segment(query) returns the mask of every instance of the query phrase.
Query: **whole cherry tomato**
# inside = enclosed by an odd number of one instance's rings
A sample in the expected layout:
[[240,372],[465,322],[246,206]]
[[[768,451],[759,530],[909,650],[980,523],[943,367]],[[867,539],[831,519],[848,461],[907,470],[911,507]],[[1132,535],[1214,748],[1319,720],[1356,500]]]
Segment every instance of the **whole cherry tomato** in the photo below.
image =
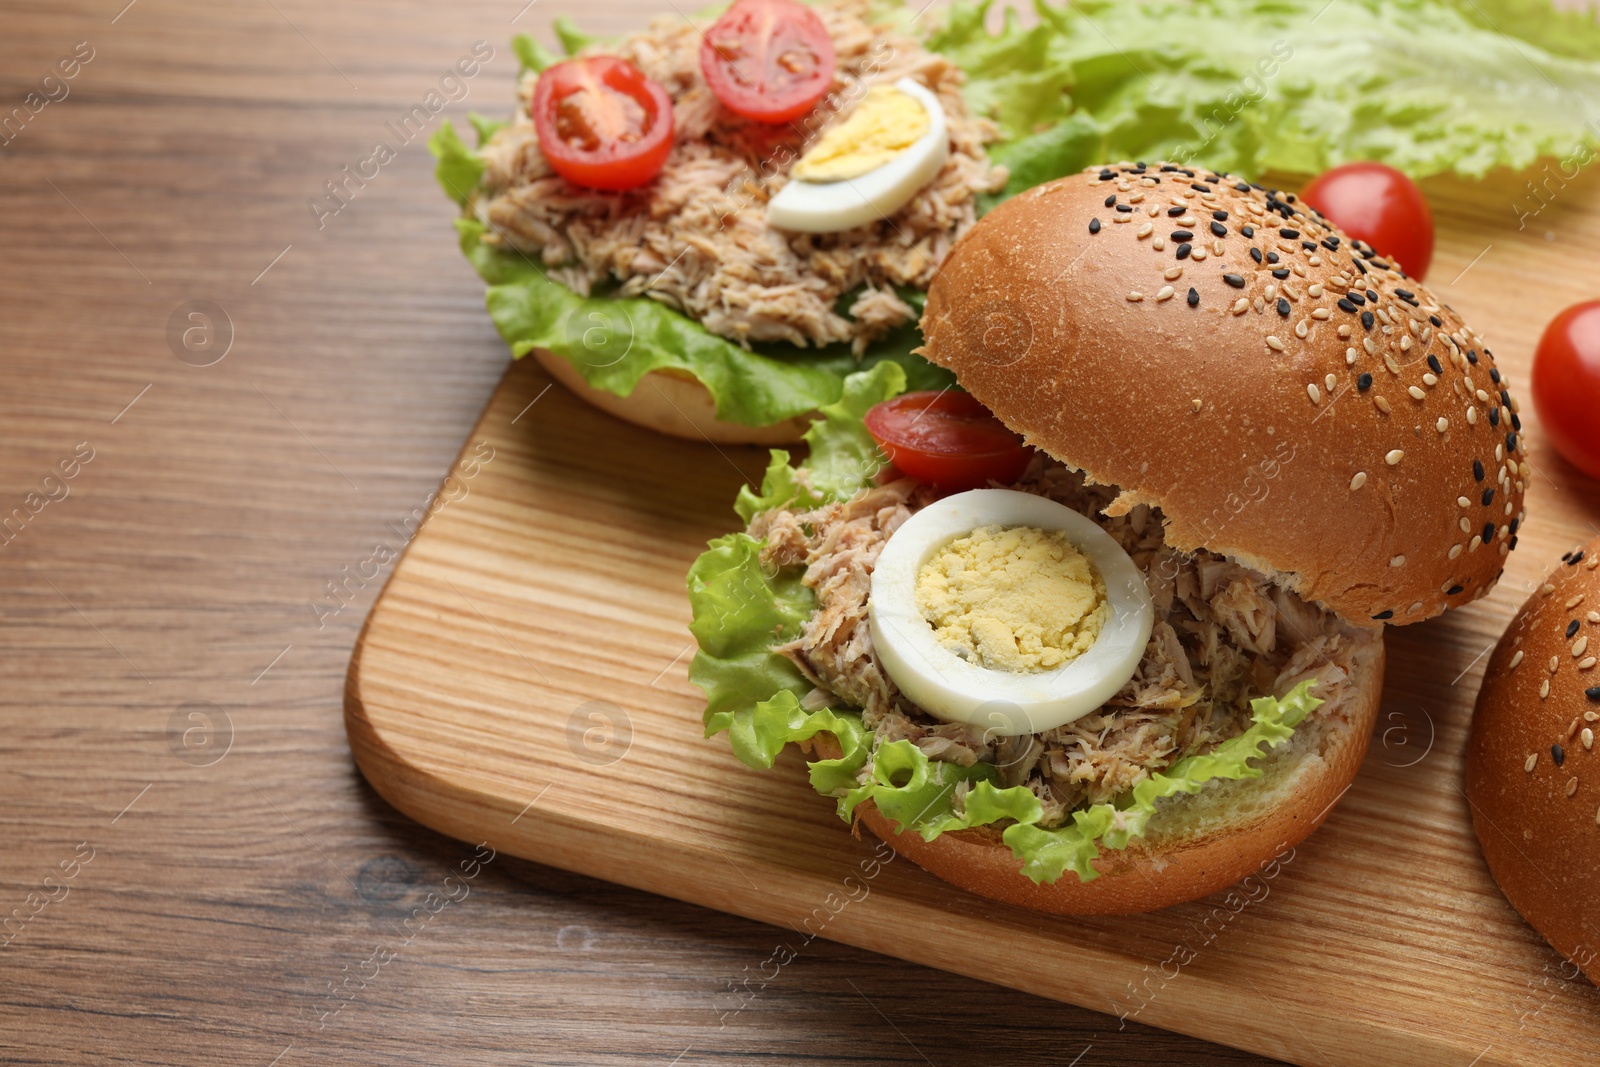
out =
[[723,105],[740,116],[766,123],[785,123],[809,112],[830,88],[837,64],[833,42],[816,11],[795,0],[738,0],[704,34],[700,56],[702,72],[713,93]]
[[903,473],[951,491],[983,487],[992,482],[1009,485],[1022,475],[1034,451],[969,393],[924,391],[907,393],[875,405],[865,414],[865,426],[894,465]]
[[625,60],[610,55],[577,58],[551,66],[539,75],[530,109],[542,152],[558,174],[575,184],[601,190],[625,190],[648,183],[660,172],[673,145],[673,114],[671,98],[663,88]]
[[1532,379],[1533,400],[1545,433],[1565,458],[1593,478],[1600,478],[1600,300],[1575,305],[1561,312],[1545,330],[1535,354]]
[[1397,262],[1410,277],[1423,281],[1430,265],[1434,246],[1434,224],[1427,201],[1418,186],[1402,172],[1380,163],[1358,162],[1335,167],[1313,180],[1300,197],[1350,235],[1369,244],[1376,252]]

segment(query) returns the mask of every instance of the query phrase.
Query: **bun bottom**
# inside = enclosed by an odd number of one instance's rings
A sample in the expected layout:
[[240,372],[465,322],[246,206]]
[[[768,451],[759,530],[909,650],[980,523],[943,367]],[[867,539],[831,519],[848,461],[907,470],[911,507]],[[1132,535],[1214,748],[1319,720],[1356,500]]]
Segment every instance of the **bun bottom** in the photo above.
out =
[[[1150,911],[1202,898],[1265,869],[1286,849],[1300,843],[1320,825],[1360,768],[1375,724],[1382,694],[1385,649],[1379,636],[1358,653],[1348,701],[1332,716],[1314,717],[1299,727],[1286,747],[1272,751],[1256,764],[1264,772],[1261,778],[1213,783],[1197,794],[1161,800],[1145,836],[1119,851],[1105,850],[1093,865],[1101,876],[1085,884],[1069,871],[1053,884],[1037,884],[1021,873],[1021,865],[996,829],[985,827],[947,833],[929,842],[913,832],[902,833],[869,802],[856,809],[859,821],[896,851],[941,879],[977,895],[1037,911],[1066,915],[1129,914]],[[838,754],[831,738],[819,734],[818,750],[831,757]]]
[[718,420],[712,396],[702,383],[685,372],[667,369],[650,371],[642,377],[630,395],[624,397],[590,386],[568,360],[538,348],[531,354],[548,373],[576,396],[613,416],[648,429],[684,439],[722,444],[782,445],[798,443],[811,423],[811,416],[800,416],[769,426],[754,427]]

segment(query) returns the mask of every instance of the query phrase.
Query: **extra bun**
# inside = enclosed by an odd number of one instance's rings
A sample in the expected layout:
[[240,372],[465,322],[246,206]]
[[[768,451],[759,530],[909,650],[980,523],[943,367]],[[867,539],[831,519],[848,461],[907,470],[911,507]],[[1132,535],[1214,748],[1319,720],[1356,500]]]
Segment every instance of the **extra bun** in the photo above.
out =
[[933,281],[922,322],[928,359],[954,370],[961,384],[1031,443],[1124,494],[1114,508],[1149,502],[1166,516],[1168,544],[1228,554],[1351,621],[1414,622],[1485,594],[1495,582],[1515,537],[1527,478],[1515,407],[1482,340],[1432,294],[1291,197],[1201,170],[1125,164],[1047,183],[998,205],[959,241]]
[[798,443],[811,422],[811,415],[799,416],[774,425],[750,427],[717,419],[714,402],[706,387],[688,373],[666,369],[652,371],[644,375],[626,398],[590,386],[569,361],[542,349],[536,349],[532,354],[552,377],[585,401],[618,418],[655,431],[690,440],[727,444],[780,445]]
[[1569,556],[1519,610],[1494,651],[1478,700],[1467,753],[1466,782],[1473,822],[1489,868],[1508,900],[1551,945],[1600,985],[1600,752],[1594,748],[1600,724],[1600,562],[1600,538]]
[[[1383,645],[1373,640],[1357,660],[1349,697],[1334,713],[1313,715],[1297,727],[1289,743],[1256,763],[1264,771],[1262,778],[1213,782],[1197,794],[1163,800],[1145,835],[1121,851],[1104,851],[1094,865],[1100,876],[1085,883],[1069,872],[1052,884],[1036,884],[1021,873],[1021,864],[995,829],[983,828],[943,834],[929,843],[913,832],[897,833],[894,824],[869,803],[856,809],[861,822],[896,851],[942,879],[978,895],[1035,910],[1059,914],[1133,914],[1203,898],[1253,873],[1262,874],[1317,828],[1354,777],[1365,753],[1381,700],[1384,665]],[[827,758],[839,755],[831,739],[819,734],[818,750]]]

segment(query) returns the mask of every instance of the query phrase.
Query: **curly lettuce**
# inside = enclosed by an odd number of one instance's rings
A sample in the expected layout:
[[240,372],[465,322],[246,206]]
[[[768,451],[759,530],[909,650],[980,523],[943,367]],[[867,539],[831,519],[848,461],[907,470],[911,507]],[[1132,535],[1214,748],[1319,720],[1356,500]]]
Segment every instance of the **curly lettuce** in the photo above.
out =
[[[1587,12],[1556,13],[1547,0],[1082,0],[1063,6],[1037,0],[1031,26],[1009,8],[997,33],[985,28],[991,0],[959,0],[913,21],[903,5],[881,3],[873,15],[912,33],[967,72],[965,95],[975,111],[993,118],[1002,135],[989,154],[1012,171],[1005,191],[980,199],[983,209],[1036,184],[1112,159],[1177,159],[1254,178],[1269,171],[1310,174],[1351,159],[1383,160],[1417,177],[1446,172],[1478,178],[1497,166],[1523,168],[1542,155],[1563,155],[1600,135],[1590,104],[1600,96],[1600,24]],[[547,277],[538,263],[482,244],[482,225],[462,222],[462,248],[489,285],[489,310],[516,357],[543,347],[568,360],[591,386],[626,397],[650,370],[684,371],[707,386],[724,421],[756,426],[777,423],[839,400],[845,377],[861,367],[844,345],[818,350],[777,343],[746,350],[663,304],[600,293],[586,299]],[[466,204],[485,166],[448,123],[430,141],[441,185],[458,204]],[[912,354],[921,336],[910,324],[871,348],[865,363],[891,361],[903,367],[913,388],[943,388],[951,377]],[[521,34],[512,44],[523,70],[543,70],[561,56]],[[567,55],[594,42],[563,18],[554,29]],[[481,144],[498,124],[473,116]]]
[[[1253,700],[1251,726],[1208,753],[1190,756],[1135,786],[1128,795],[1072,813],[1072,823],[1051,828],[1038,825],[1044,813],[1035,795],[1024,786],[998,787],[995,767],[981,763],[968,767],[930,759],[907,740],[875,747],[857,709],[837,706],[808,711],[800,701],[812,688],[795,665],[772,649],[796,637],[816,605],[797,568],[779,569],[762,564],[762,543],[742,532],[715,539],[693,565],[687,579],[693,634],[700,646],[690,668],[690,680],[706,693],[705,736],[726,733],[736,756],[750,768],[769,769],[785,746],[826,733],[835,739],[842,755],[808,763],[811,784],[818,793],[835,798],[840,817],[849,822],[860,805],[869,801],[900,828],[930,840],[953,830],[1003,824],[1002,839],[1022,863],[1022,873],[1036,882],[1055,882],[1069,870],[1085,882],[1099,876],[1092,864],[1104,848],[1120,850],[1144,833],[1162,798],[1198,793],[1208,782],[1261,776],[1253,762],[1291,738],[1295,727],[1320,703],[1304,682],[1284,697]],[[742,489],[735,508],[745,521],[758,512],[785,506],[811,507],[849,497],[869,484],[885,462],[860,421],[868,407],[905,389],[900,368],[886,364],[846,378],[841,401],[825,407],[806,438],[811,453],[807,466],[796,468],[785,451],[775,449],[760,490]]]

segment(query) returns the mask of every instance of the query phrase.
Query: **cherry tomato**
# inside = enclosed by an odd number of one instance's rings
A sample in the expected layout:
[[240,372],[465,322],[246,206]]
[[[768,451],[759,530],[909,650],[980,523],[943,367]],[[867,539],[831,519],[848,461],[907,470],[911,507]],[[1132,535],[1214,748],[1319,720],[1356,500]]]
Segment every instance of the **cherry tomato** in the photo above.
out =
[[741,116],[765,123],[783,124],[809,112],[830,88],[836,66],[834,43],[814,10],[794,0],[738,0],[703,36],[700,57],[702,71],[711,90],[725,107]]
[[1381,163],[1357,162],[1335,167],[1313,180],[1300,197],[1350,235],[1369,244],[1379,254],[1395,260],[1412,279],[1423,280],[1430,265],[1434,246],[1434,224],[1427,201],[1418,186],[1402,172]]
[[1600,478],[1600,369],[1600,300],[1575,305],[1560,313],[1546,329],[1536,350],[1532,378],[1533,399],[1546,435],[1567,460],[1592,477]]
[[625,190],[648,183],[660,172],[673,145],[673,104],[665,89],[625,60],[607,55],[571,59],[548,68],[538,77],[530,110],[542,151],[556,172],[572,183],[600,190]]
[[865,426],[894,465],[903,473],[952,491],[983,487],[991,481],[1006,484],[1016,481],[1025,470],[1034,451],[969,393],[922,391],[907,393],[875,405],[865,414]]

